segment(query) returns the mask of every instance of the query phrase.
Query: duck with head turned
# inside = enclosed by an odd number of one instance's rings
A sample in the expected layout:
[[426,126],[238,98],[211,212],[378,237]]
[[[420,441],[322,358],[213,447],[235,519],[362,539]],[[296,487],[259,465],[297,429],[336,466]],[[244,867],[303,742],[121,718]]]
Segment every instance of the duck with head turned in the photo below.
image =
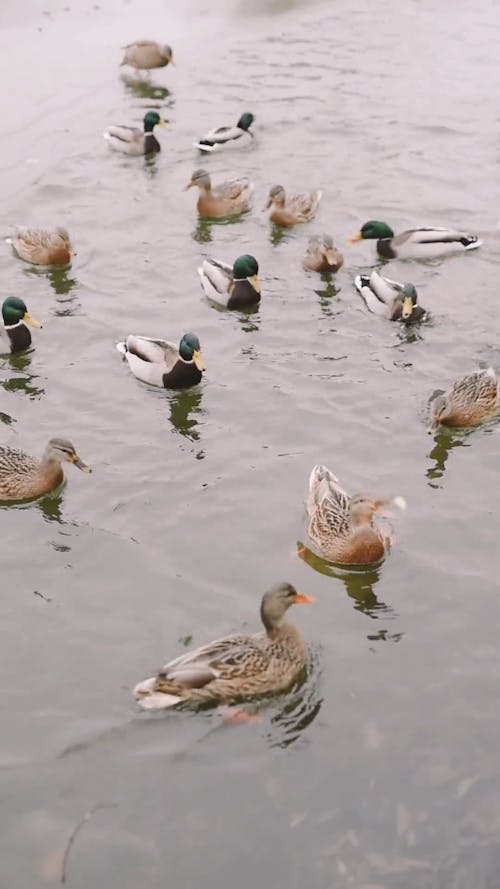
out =
[[34,458],[22,451],[7,447],[0,447],[0,501],[21,501],[35,499],[56,489],[64,479],[62,463],[67,462],[71,463],[84,472],[89,473],[93,470],[85,464],[77,454],[73,444],[69,440],[62,438],[52,438],[49,442],[41,459]]
[[210,131],[198,141],[193,146],[204,152],[213,152],[223,147],[228,146],[247,144],[254,138],[253,134],[250,128],[254,120],[254,116],[250,112],[246,112],[240,116],[236,126],[221,126]]
[[271,207],[270,222],[286,227],[311,221],[315,217],[323,193],[319,190],[308,193],[287,196],[282,185],[275,185],[270,189],[265,210]]
[[202,378],[202,373],[205,369],[198,337],[192,333],[185,333],[182,338],[178,348],[174,344],[165,340],[133,335],[129,335],[124,341],[118,343],[116,347],[128,363],[130,369],[136,378],[151,385],[172,389],[188,388],[199,383]]
[[128,65],[138,70],[148,70],[165,67],[169,64],[174,64],[172,48],[168,45],[163,45],[157,42],[148,40],[139,40],[124,47],[124,56],[120,66]]
[[134,688],[134,695],[142,709],[162,709],[184,702],[195,704],[223,704],[247,700],[263,695],[286,691],[305,667],[307,650],[299,631],[285,619],[290,605],[315,601],[314,597],[299,593],[290,583],[281,583],[271,588],[262,598],[260,615],[265,631],[253,635],[237,634],[224,637],[184,654],[165,665],[157,675],[142,681]]
[[327,560],[340,564],[357,565],[372,564],[381,560],[390,546],[391,535],[383,532],[373,521],[374,514],[385,506],[394,505],[404,510],[406,504],[402,497],[377,499],[358,493],[351,498],[340,485],[339,481],[325,465],[315,465],[310,475],[307,508],[309,518],[308,535],[317,548],[321,556]]
[[162,119],[156,111],[149,111],[144,115],[143,130],[137,127],[121,125],[112,125],[104,132],[104,139],[108,141],[112,148],[133,156],[147,155],[157,153],[161,150],[161,146],[154,134],[154,127],[166,125],[169,120]]
[[11,244],[14,250],[21,259],[34,264],[47,265],[67,265],[75,254],[71,244],[68,232],[64,227],[59,226],[53,230],[32,228],[24,226],[17,226],[15,235],[7,239],[7,243]]
[[343,264],[343,255],[334,245],[332,236],[324,233],[323,235],[311,237],[309,240],[306,252],[303,261],[304,268],[308,270],[322,272],[337,272]]
[[479,425],[498,416],[500,412],[500,384],[492,367],[472,373],[455,382],[448,392],[436,396],[431,403],[431,422],[428,430],[431,434],[436,431],[440,424],[452,427],[471,427]]
[[202,168],[194,171],[185,189],[196,187],[200,190],[197,202],[197,209],[200,217],[209,218],[220,218],[238,215],[248,211],[251,207],[252,197],[254,187],[247,177],[243,178],[225,181],[213,187],[208,172]]
[[426,319],[427,313],[425,309],[418,304],[418,295],[415,286],[410,283],[402,284],[380,275],[378,271],[373,270],[369,276],[362,275],[356,276],[354,283],[369,310],[375,314],[393,321],[401,321],[406,324],[417,323]]
[[351,242],[370,239],[377,241],[376,247],[379,255],[386,259],[398,258],[405,259],[430,259],[472,250],[478,248],[482,243],[477,236],[460,231],[444,228],[424,227],[406,230],[395,236],[393,231],[386,223],[375,220],[371,220],[364,224],[358,233],[350,238]]
[[11,353],[16,353],[24,350],[30,347],[32,341],[31,334],[27,325],[36,328],[41,328],[42,326],[38,321],[31,316],[24,301],[16,297],[9,297],[2,303],[2,308],[3,328],[0,332],[0,349],[4,343],[9,346]]
[[246,254],[237,258],[232,267],[220,261],[212,259],[204,260],[198,271],[203,289],[206,295],[211,301],[230,309],[245,309],[256,305],[260,302],[261,296],[260,284],[258,276],[259,267],[256,259],[252,255]]

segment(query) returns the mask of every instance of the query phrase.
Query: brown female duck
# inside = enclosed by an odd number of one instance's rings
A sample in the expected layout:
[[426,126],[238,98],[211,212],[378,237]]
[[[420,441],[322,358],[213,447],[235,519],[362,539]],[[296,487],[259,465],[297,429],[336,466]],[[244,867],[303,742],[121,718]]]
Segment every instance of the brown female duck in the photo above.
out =
[[69,462],[88,474],[92,471],[79,457],[72,443],[66,439],[60,438],[53,438],[49,442],[41,459],[34,458],[22,451],[7,447],[0,447],[0,501],[11,501],[31,500],[48,493],[55,489],[62,483],[64,476],[61,462]]
[[156,676],[140,682],[134,689],[134,696],[143,709],[158,709],[170,707],[182,702],[219,704],[236,702],[257,696],[286,690],[303,669],[306,659],[306,646],[298,630],[285,619],[286,612],[291,605],[314,601],[313,597],[300,593],[288,582],[273,587],[262,597],[261,618],[266,632],[250,635],[240,634],[227,636],[184,654],[165,665]]
[[197,204],[198,213],[201,217],[212,218],[218,218],[241,214],[248,211],[251,207],[251,201],[254,188],[253,184],[246,178],[237,179],[225,181],[212,188],[211,180],[209,174],[202,168],[194,171],[189,182],[186,186],[186,190],[194,186],[198,187],[199,193]]
[[334,245],[332,237],[326,233],[320,236],[310,237],[303,261],[304,268],[308,270],[322,272],[337,272],[343,264],[343,255]]
[[147,40],[139,40],[124,47],[124,56],[120,66],[128,65],[138,70],[148,70],[165,67],[169,64],[174,64],[172,48],[168,45],[162,45],[158,42]]
[[270,189],[266,209],[271,206],[270,221],[281,226],[289,226],[310,221],[314,218],[323,193],[319,190],[304,194],[292,195],[287,198],[284,188],[280,185],[275,185]]
[[433,433],[441,424],[453,427],[468,427],[478,425],[498,415],[500,411],[500,384],[492,367],[466,376],[456,382],[448,392],[436,396],[431,403],[431,422],[428,432]]
[[15,235],[7,239],[7,243],[11,244],[13,248],[20,258],[30,263],[45,265],[67,265],[75,254],[71,245],[69,234],[65,228],[59,227],[53,230],[38,229],[18,226]]

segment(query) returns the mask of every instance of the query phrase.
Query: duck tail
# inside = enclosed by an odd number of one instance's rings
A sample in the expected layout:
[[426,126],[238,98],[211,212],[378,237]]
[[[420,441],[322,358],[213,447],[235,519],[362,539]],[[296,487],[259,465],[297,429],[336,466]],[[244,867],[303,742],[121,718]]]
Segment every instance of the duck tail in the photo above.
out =
[[121,341],[117,343],[116,344],[116,349],[123,355],[125,355],[127,351],[126,343],[125,341]]
[[132,692],[140,708],[146,710],[166,709],[174,706],[180,702],[181,698],[175,695],[161,692],[155,690],[156,677],[151,677],[137,684]]
[[464,245],[465,250],[471,250],[479,248],[483,243],[478,237],[474,235],[469,235],[471,236],[464,237],[462,241]]

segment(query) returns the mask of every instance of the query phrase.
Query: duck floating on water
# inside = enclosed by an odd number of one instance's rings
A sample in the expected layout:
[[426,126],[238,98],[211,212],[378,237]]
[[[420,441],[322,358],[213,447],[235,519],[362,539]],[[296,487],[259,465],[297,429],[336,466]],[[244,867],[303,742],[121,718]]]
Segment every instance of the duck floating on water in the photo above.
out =
[[271,212],[269,217],[271,222],[286,227],[308,222],[314,218],[322,196],[322,192],[318,190],[307,193],[287,196],[283,186],[279,185],[275,185],[270,190],[266,206],[266,210],[271,207]]
[[61,463],[66,462],[71,463],[84,472],[89,473],[93,470],[85,464],[77,454],[73,444],[69,440],[62,438],[52,438],[48,443],[41,459],[34,458],[23,451],[8,447],[0,447],[0,501],[19,501],[35,499],[56,489],[65,480]]
[[8,297],[2,304],[3,329],[0,331],[1,335],[0,340],[0,350],[5,351],[2,347],[4,343],[9,345],[10,353],[16,353],[24,350],[30,347],[32,340],[31,334],[28,325],[34,328],[41,328],[42,326],[28,311],[27,307],[22,299],[15,297]]
[[247,177],[225,181],[212,188],[211,179],[207,171],[203,169],[195,170],[184,190],[186,190],[194,186],[199,189],[197,208],[199,215],[206,218],[219,218],[242,214],[250,209],[254,187]]
[[15,236],[7,238],[7,243],[11,244],[18,256],[22,259],[33,264],[48,265],[67,265],[75,254],[66,228],[59,226],[52,230],[17,226]]
[[428,431],[432,433],[436,431],[440,424],[452,427],[467,427],[476,426],[488,420],[495,418],[500,413],[500,385],[493,367],[472,373],[455,382],[448,392],[436,396],[431,403],[431,423]]
[[254,121],[254,116],[249,112],[245,112],[239,119],[235,126],[221,126],[210,131],[197,142],[192,144],[201,151],[208,152],[214,152],[225,146],[243,145],[255,137],[250,128]]
[[392,229],[386,223],[372,220],[364,224],[358,233],[349,239],[351,243],[362,240],[372,239],[377,240],[376,248],[379,255],[387,259],[397,258],[406,259],[430,259],[476,249],[482,244],[478,237],[464,232],[445,228],[424,227],[406,230],[395,236]]
[[261,604],[261,618],[265,632],[254,634],[234,634],[222,638],[184,654],[165,665],[158,674],[139,683],[132,692],[142,709],[159,709],[171,707],[183,702],[198,704],[208,703],[212,704],[231,703],[252,699],[258,696],[286,691],[305,667],[307,650],[301,634],[285,617],[288,608],[294,604],[314,602],[314,597],[300,593],[288,582],[272,587],[263,597]]
[[245,309],[256,305],[260,302],[261,296],[260,284],[258,276],[259,267],[256,259],[252,255],[246,254],[237,258],[232,267],[220,261],[212,259],[204,260],[198,271],[203,289],[207,297],[214,302],[229,309]]
[[168,121],[164,119],[155,111],[149,111],[144,115],[143,130],[137,127],[121,125],[112,125],[104,132],[104,139],[108,141],[110,146],[114,149],[133,156],[147,155],[160,152],[161,146],[154,134],[154,127],[166,125]]
[[310,237],[303,261],[304,268],[308,270],[322,272],[337,272],[343,264],[343,255],[334,245],[332,236],[326,234]]
[[172,48],[168,45],[163,45],[157,42],[148,40],[139,40],[124,47],[124,56],[120,66],[128,65],[138,70],[149,70],[157,68],[162,68],[170,64],[174,64]]
[[151,385],[172,389],[186,388],[198,384],[202,378],[202,373],[205,369],[198,337],[192,333],[185,333],[182,338],[178,348],[172,343],[165,340],[133,335],[129,335],[124,341],[118,343],[116,347],[128,363],[130,369],[136,378]]
[[375,314],[393,321],[402,321],[406,323],[415,323],[425,320],[427,313],[425,309],[418,304],[418,295],[415,286],[410,283],[401,284],[381,275],[374,269],[369,276],[362,275],[356,276],[354,283],[369,310]]

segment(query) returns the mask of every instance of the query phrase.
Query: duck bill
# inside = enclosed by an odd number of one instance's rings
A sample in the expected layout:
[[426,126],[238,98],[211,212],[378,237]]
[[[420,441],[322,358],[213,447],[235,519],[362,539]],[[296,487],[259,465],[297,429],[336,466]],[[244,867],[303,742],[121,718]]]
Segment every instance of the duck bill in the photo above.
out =
[[272,197],[268,197],[267,203],[263,209],[264,210],[268,209],[272,204],[273,203],[273,199]]
[[434,434],[438,430],[440,423],[439,424],[439,419],[437,417],[433,417],[427,429],[428,434]]
[[259,293],[261,292],[261,288],[259,278],[257,274],[256,274],[249,277],[249,281],[256,292]]
[[190,180],[186,186],[185,185],[184,190],[187,190],[194,186],[195,182],[194,184],[193,180]]
[[164,126],[168,124],[170,120],[166,119],[160,119],[157,125],[160,126]]
[[334,250],[330,249],[326,249],[324,255],[326,260],[329,266],[333,266],[336,265],[336,259],[335,255]]
[[72,461],[74,465],[82,471],[86,473],[91,473],[92,469],[86,464],[75,454]]
[[316,597],[301,593],[297,593],[294,600],[295,604],[308,603],[312,603],[316,601]]
[[23,322],[35,328],[41,329],[42,328],[42,324],[32,317],[29,312],[26,312],[22,318]]
[[363,240],[363,236],[361,232],[359,232],[354,235],[348,238],[349,243],[354,243]]
[[411,297],[406,296],[404,299],[402,309],[402,317],[405,321],[410,318],[413,312],[414,306]]
[[198,370],[201,372],[205,370],[204,362],[200,350],[193,350],[193,361]]
[[169,64],[175,65],[176,64],[174,60],[173,55],[170,55],[168,59]]

